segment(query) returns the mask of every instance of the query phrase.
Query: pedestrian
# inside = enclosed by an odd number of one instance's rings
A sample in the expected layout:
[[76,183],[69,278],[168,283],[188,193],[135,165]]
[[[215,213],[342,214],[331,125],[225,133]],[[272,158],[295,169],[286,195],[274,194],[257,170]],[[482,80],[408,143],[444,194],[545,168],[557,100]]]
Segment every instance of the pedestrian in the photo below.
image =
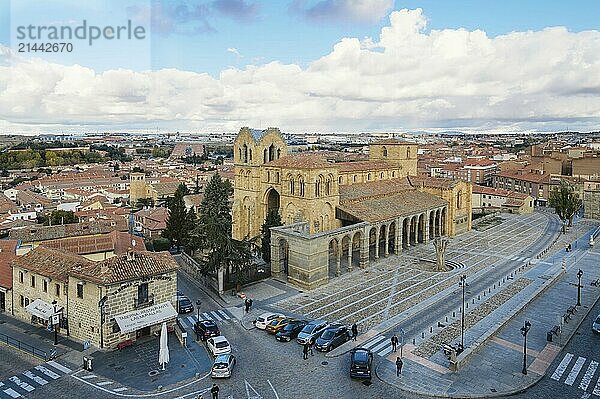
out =
[[250,308],[250,301],[247,297],[245,300],[245,313],[248,313]]
[[396,335],[394,334],[391,338],[391,342],[393,351],[395,352],[397,351],[398,339]]
[[354,323],[351,327],[352,334],[353,336],[353,340],[356,341],[358,333],[358,329],[356,323]]
[[306,360],[308,359],[308,356],[310,345],[308,342],[304,344],[303,349],[303,359]]
[[314,345],[314,341],[309,340],[308,343],[309,341],[309,351],[311,356],[314,356],[314,352],[313,349]]
[[212,395],[212,399],[218,399],[219,393],[219,388],[216,383],[213,383],[213,385],[210,391]]
[[403,362],[401,358],[399,357],[398,356],[396,362],[397,376],[400,376],[403,364]]

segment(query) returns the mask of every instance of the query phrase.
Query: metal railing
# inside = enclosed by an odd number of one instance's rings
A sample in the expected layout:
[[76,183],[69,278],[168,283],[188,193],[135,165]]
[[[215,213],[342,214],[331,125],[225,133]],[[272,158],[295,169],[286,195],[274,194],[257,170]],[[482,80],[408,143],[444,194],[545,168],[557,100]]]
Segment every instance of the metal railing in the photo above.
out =
[[50,356],[46,352],[35,347],[0,332],[0,342],[4,343],[15,348],[30,354],[33,356],[46,361],[50,359]]

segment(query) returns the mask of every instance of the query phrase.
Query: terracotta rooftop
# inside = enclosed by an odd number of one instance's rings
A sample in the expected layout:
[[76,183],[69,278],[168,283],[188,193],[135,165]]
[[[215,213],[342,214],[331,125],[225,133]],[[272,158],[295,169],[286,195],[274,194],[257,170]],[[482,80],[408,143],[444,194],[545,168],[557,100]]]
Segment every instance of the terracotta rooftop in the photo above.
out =
[[406,178],[398,178],[392,179],[375,181],[362,183],[358,183],[350,185],[342,185],[339,187],[340,199],[340,203],[348,201],[352,201],[360,198],[385,195],[396,193],[402,190],[412,189],[409,180]]
[[8,289],[12,288],[12,271],[11,262],[17,257],[16,252],[17,240],[0,240],[0,286]]
[[12,265],[64,282],[71,276],[85,280],[108,285],[160,274],[176,270],[178,266],[173,257],[167,252],[134,252],[132,258],[127,255],[116,256],[106,260],[98,262],[91,261],[82,256],[40,246],[26,254],[13,260]]
[[127,231],[128,227],[127,222],[124,218],[115,220],[99,220],[92,222],[87,222],[50,226],[43,226],[37,225],[28,227],[16,228],[9,232],[9,238],[19,240],[23,242],[30,242],[43,241],[60,238],[80,236],[108,233],[115,230],[120,231]]
[[117,255],[123,254],[127,252],[128,248],[132,246],[131,240],[136,241],[135,250],[145,250],[144,240],[140,237],[132,235],[126,232],[120,232],[114,231],[106,234],[82,237],[73,237],[61,239],[45,241],[43,244],[44,247],[67,251],[73,253],[81,255],[113,251]]
[[529,172],[525,172],[521,170],[506,170],[500,172],[495,175],[499,177],[510,178],[515,180],[519,180],[536,183],[548,183],[550,179],[550,175],[546,174],[535,173]]
[[309,169],[330,168],[334,166],[333,162],[328,162],[325,157],[321,154],[313,152],[305,152],[303,153],[297,153],[292,155],[288,155],[265,164],[265,166],[300,169]]
[[416,187],[418,186],[422,187],[445,188],[451,188],[455,186],[461,182],[458,180],[442,178],[410,176],[408,178],[411,184]]
[[366,171],[387,170],[394,167],[388,162],[384,161],[354,161],[352,162],[343,162],[335,164],[339,172]]

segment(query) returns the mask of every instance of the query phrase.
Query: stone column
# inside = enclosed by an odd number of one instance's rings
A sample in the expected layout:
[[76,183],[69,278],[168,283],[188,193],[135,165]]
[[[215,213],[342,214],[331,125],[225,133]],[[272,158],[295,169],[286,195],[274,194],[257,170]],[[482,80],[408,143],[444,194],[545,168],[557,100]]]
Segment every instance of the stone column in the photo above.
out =
[[411,219],[411,230],[414,232],[413,237],[412,243],[415,247],[418,242],[418,218],[415,216],[414,215]]
[[365,268],[368,267],[369,263],[369,235],[367,234],[363,234],[363,238],[360,243],[360,259],[359,264],[361,268]]
[[348,272],[351,272],[353,269],[352,264],[352,260],[353,244],[352,239],[349,240],[348,255],[347,257],[348,261]]
[[385,235],[384,240],[385,238],[384,245],[384,255],[386,258],[389,254],[389,225],[387,225],[386,228]]
[[437,218],[436,216],[437,222],[437,235],[438,237],[441,236],[441,208],[438,213],[437,211]]
[[394,244],[394,251],[397,255],[401,253],[402,249],[402,235],[403,223],[398,220],[397,219],[396,224],[397,227],[395,231]]
[[376,232],[375,239],[376,237],[375,244],[375,259],[378,259],[379,257],[379,248],[380,230],[380,226],[377,226],[376,228]]
[[430,218],[430,214],[428,211],[426,214],[425,212],[424,229],[424,236],[423,241],[426,245],[429,241],[429,232],[430,228],[429,224]]
[[336,264],[336,274],[335,272],[336,277],[339,277],[341,274],[341,251],[342,249],[341,244],[341,240],[337,245]]

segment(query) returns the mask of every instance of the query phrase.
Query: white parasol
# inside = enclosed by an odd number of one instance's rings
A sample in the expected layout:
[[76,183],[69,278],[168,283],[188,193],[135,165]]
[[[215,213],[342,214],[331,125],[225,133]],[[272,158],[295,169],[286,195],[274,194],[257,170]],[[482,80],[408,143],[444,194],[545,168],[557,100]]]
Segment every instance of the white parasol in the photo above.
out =
[[167,333],[167,325],[163,321],[161,329],[160,341],[159,358],[159,362],[162,366],[162,370],[165,370],[165,364],[169,362],[168,336]]

